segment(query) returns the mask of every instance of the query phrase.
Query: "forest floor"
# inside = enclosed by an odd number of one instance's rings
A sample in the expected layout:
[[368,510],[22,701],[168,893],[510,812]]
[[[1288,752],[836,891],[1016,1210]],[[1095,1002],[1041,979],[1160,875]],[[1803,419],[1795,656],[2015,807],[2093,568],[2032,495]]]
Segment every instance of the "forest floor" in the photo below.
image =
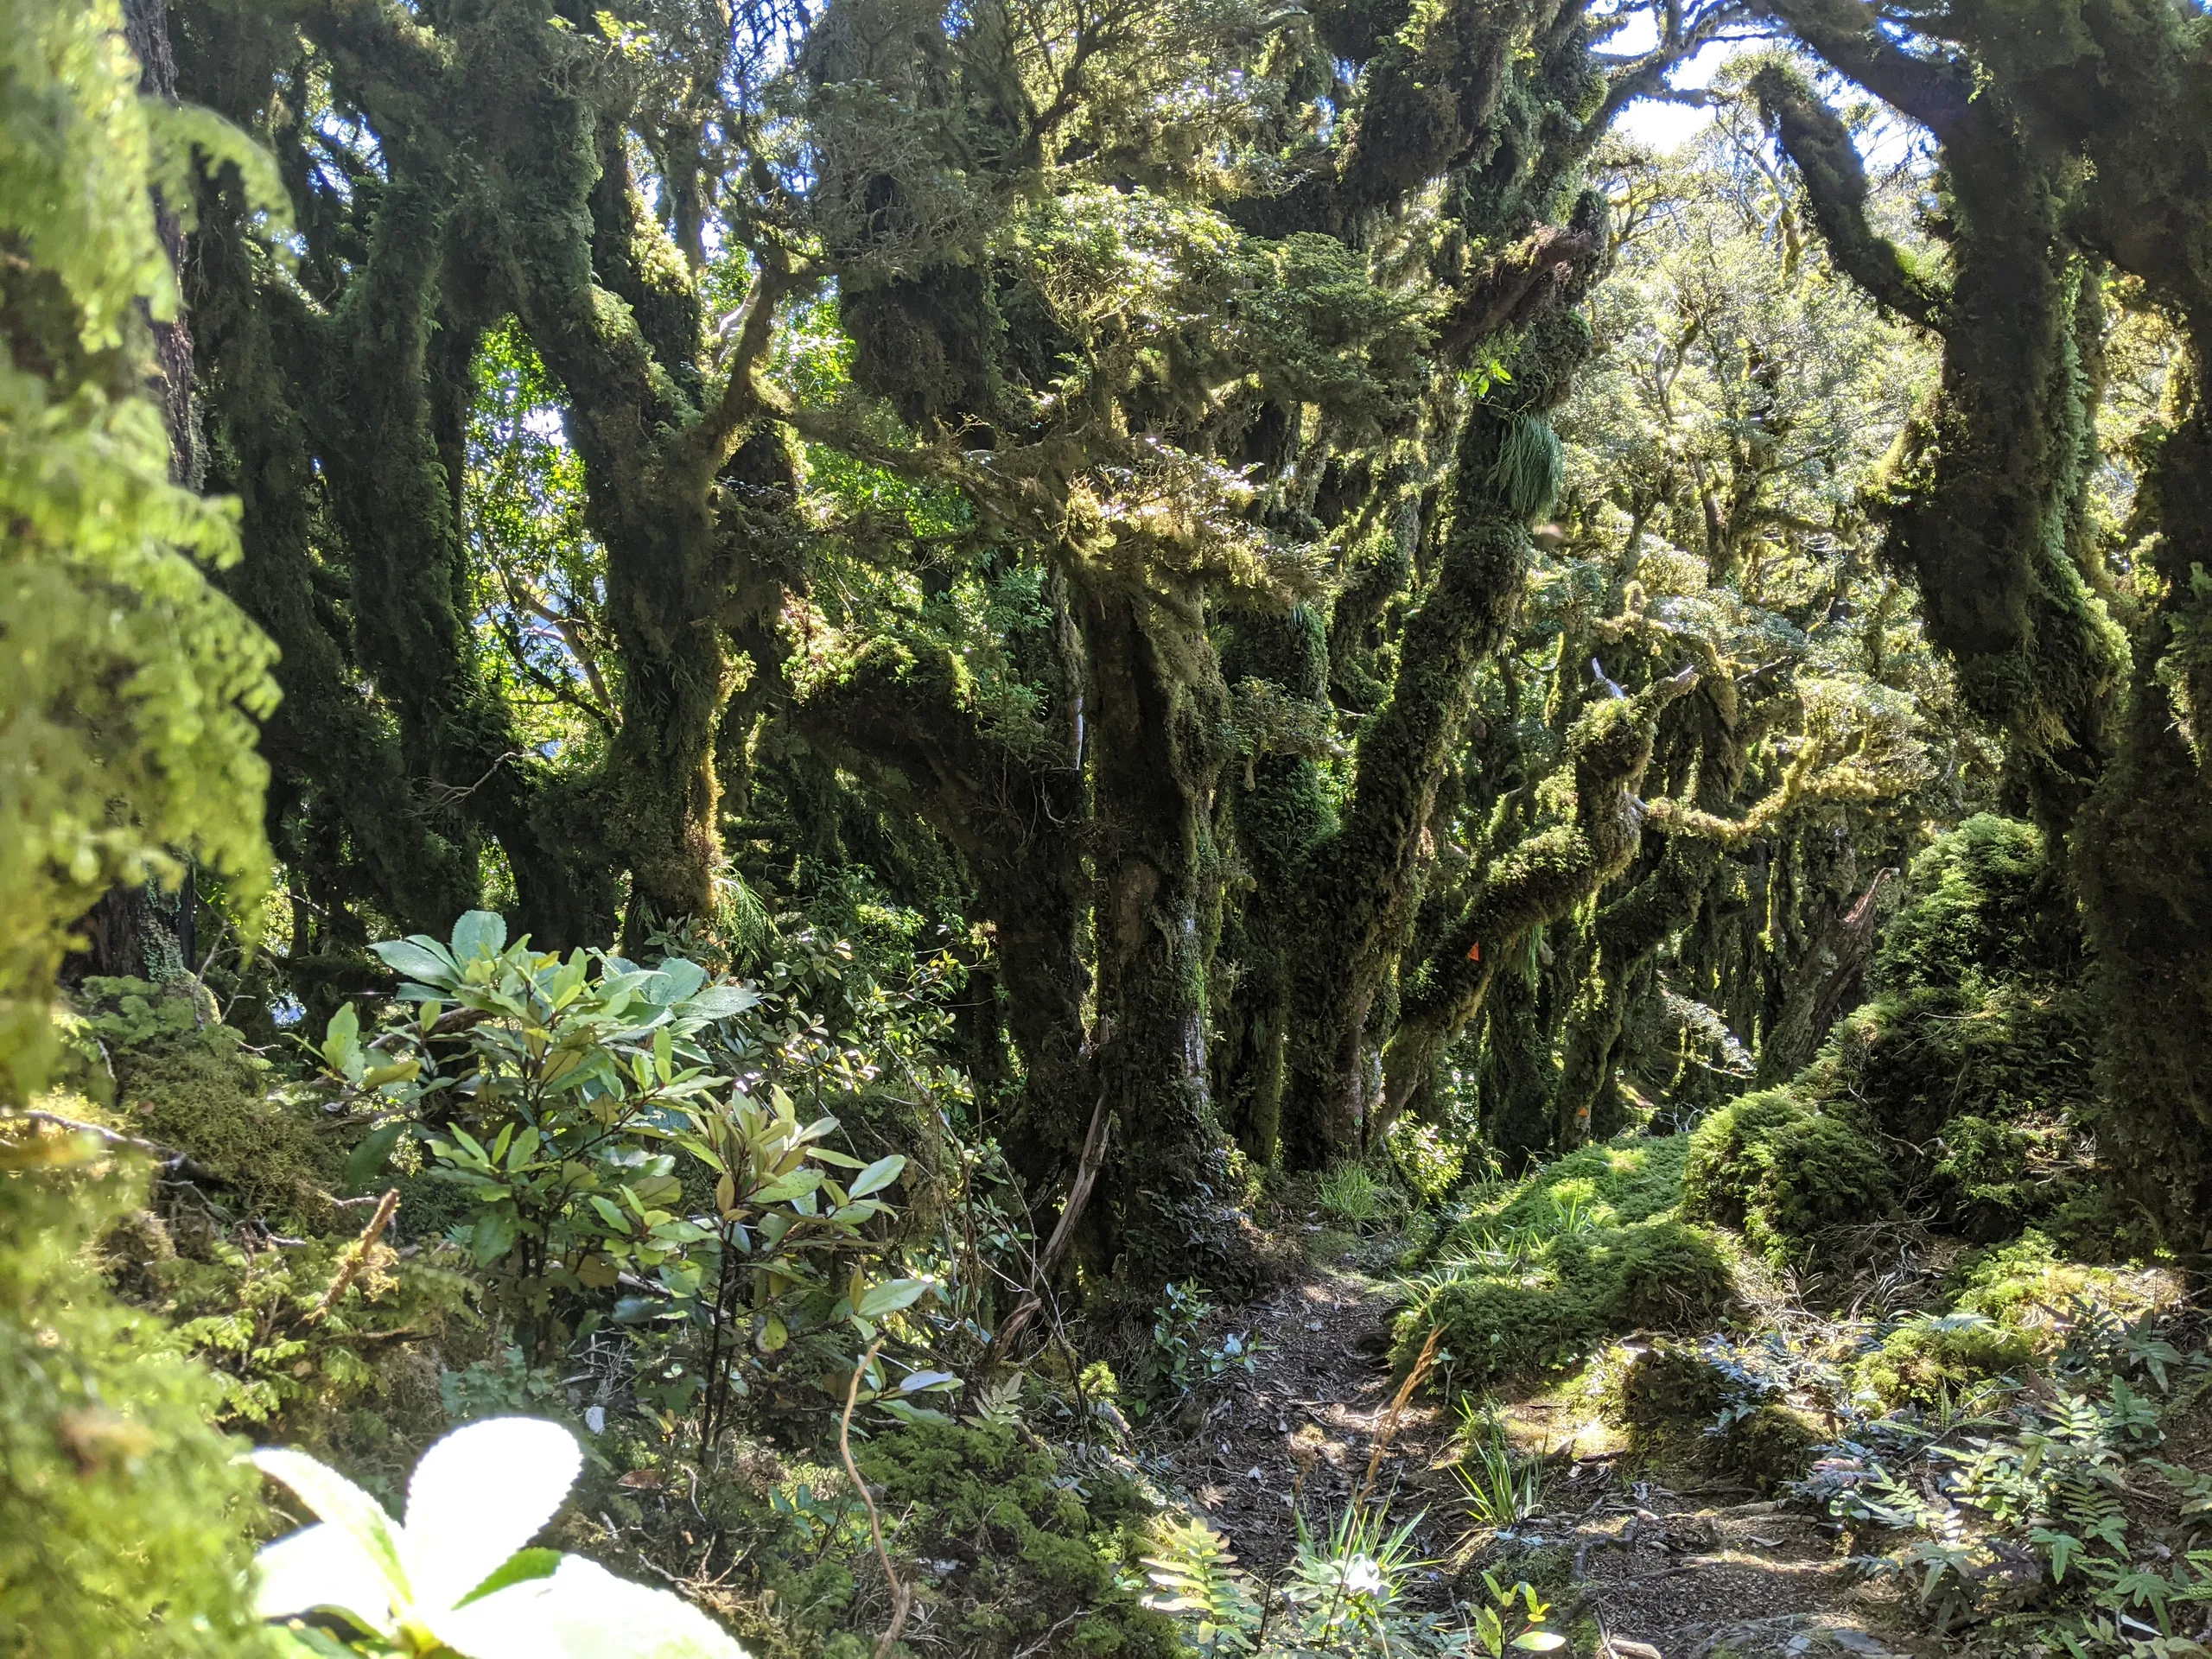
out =
[[1554,1606],[1554,1626],[1579,1636],[1571,1651],[1605,1659],[1773,1659],[1829,1654],[1931,1659],[1943,1645],[1916,1630],[1897,1591],[1853,1573],[1836,1525],[1696,1470],[1632,1459],[1605,1427],[1557,1391],[1503,1398],[1496,1407],[1518,1450],[1545,1459],[1541,1503],[1519,1526],[1501,1532],[1473,1524],[1454,1469],[1456,1416],[1432,1399],[1409,1399],[1395,1412],[1388,1335],[1400,1298],[1389,1268],[1400,1241],[1384,1235],[1319,1261],[1250,1303],[1215,1311],[1203,1333],[1211,1342],[1230,1333],[1261,1344],[1256,1358],[1156,1440],[1148,1464],[1229,1540],[1240,1562],[1262,1581],[1276,1582],[1295,1552],[1299,1516],[1323,1527],[1359,1492],[1388,1497],[1391,1527],[1415,1520],[1410,1541],[1434,1599],[1480,1590],[1479,1568],[1535,1581]]

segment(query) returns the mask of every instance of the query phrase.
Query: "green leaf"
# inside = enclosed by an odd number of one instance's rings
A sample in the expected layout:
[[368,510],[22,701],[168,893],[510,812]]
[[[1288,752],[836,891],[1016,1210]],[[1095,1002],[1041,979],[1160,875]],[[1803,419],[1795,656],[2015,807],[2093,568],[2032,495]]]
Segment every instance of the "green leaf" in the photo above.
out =
[[560,1551],[538,1546],[518,1550],[504,1564],[455,1605],[461,1607],[511,1585],[549,1577],[556,1571],[563,1556]]
[[906,1160],[903,1155],[893,1154],[882,1158],[869,1165],[852,1179],[849,1197],[854,1199],[861,1198],[881,1189],[898,1179],[905,1168]]
[[515,1584],[434,1619],[435,1636],[470,1659],[746,1659],[742,1649],[702,1612],[671,1592],[623,1580],[582,1557],[567,1556],[550,1578]]
[[761,1205],[787,1203],[796,1198],[812,1194],[819,1186],[822,1178],[817,1171],[801,1168],[764,1186],[751,1195],[753,1202]]
[[358,1050],[359,1014],[352,1001],[342,1002],[327,1023],[325,1039],[320,1052],[332,1070],[343,1072],[346,1070],[346,1059]]
[[728,1018],[759,1006],[761,1001],[760,994],[748,987],[732,984],[719,984],[705,988],[686,1000],[684,1010],[690,1015],[704,1020],[713,1020]]
[[1529,1630],[1516,1637],[1510,1645],[1516,1649],[1533,1651],[1551,1651],[1565,1646],[1566,1637],[1547,1630]]
[[411,1125],[402,1118],[372,1128],[352,1151],[344,1167],[344,1185],[357,1189],[367,1184],[385,1168],[395,1147]]
[[[404,1605],[411,1599],[411,1592],[390,1516],[365,1491],[308,1454],[290,1448],[259,1447],[251,1453],[251,1462],[265,1474],[286,1485],[322,1521],[335,1529],[372,1567],[394,1601]],[[346,1611],[372,1616],[381,1610],[348,1606]]]
[[267,1628],[265,1638],[278,1659],[358,1659],[358,1649],[343,1643],[320,1628],[302,1624],[292,1626],[271,1626]]
[[485,1582],[506,1568],[559,1510],[582,1468],[582,1452],[574,1435],[556,1423],[510,1415],[472,1422],[446,1435],[422,1456],[410,1479],[404,1539],[420,1603],[428,1607],[448,1607],[484,1591]]
[[425,948],[430,942],[410,940],[374,942],[370,948],[396,973],[408,979],[430,984],[450,984],[454,977],[454,965],[442,947]]
[[708,977],[705,969],[686,958],[671,957],[663,961],[645,988],[647,998],[657,1005],[670,1006],[688,1001],[705,985]]
[[507,934],[505,918],[498,912],[474,909],[463,914],[455,923],[452,933],[452,950],[456,962],[464,963],[474,958],[498,957],[506,944]]
[[2082,1552],[2082,1541],[2072,1535],[2039,1527],[2031,1533],[2031,1541],[2045,1547],[2050,1550],[2053,1582],[2063,1582],[2069,1562]]
[[863,1294],[854,1310],[859,1317],[873,1319],[913,1305],[930,1287],[927,1281],[909,1278],[893,1281],[871,1287]]
[[588,1195],[588,1201],[608,1227],[619,1234],[627,1236],[632,1230],[629,1219],[616,1205],[602,1195],[594,1193]]
[[480,1217],[473,1230],[472,1249],[479,1262],[488,1265],[504,1258],[513,1248],[517,1234],[517,1222],[511,1212],[494,1211]]

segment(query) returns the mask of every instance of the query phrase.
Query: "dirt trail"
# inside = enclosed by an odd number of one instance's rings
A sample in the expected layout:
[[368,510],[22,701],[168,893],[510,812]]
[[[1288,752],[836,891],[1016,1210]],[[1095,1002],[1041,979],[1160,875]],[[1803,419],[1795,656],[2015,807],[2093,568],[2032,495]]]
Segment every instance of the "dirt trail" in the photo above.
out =
[[[1389,1415],[1394,1389],[1386,1359],[1389,1319],[1396,1308],[1389,1286],[1346,1266],[1316,1268],[1259,1300],[1213,1315],[1205,1334],[1245,1333],[1264,1345],[1250,1375],[1240,1375],[1202,1409],[1186,1442],[1167,1448],[1172,1473],[1249,1569],[1263,1575],[1292,1556],[1296,1539],[1295,1503],[1302,1500],[1309,1522],[1339,1512],[1364,1480],[1374,1446]],[[1452,1423],[1433,1402],[1408,1402],[1374,1478],[1375,1492],[1399,1494],[1393,1512],[1409,1516],[1426,1506],[1433,1517],[1448,1510],[1449,1472],[1430,1466],[1449,1437]],[[1423,1555],[1436,1554],[1452,1540],[1424,1536],[1433,1527],[1415,1534]]]
[[[1549,1560],[1553,1602],[1562,1619],[1594,1621],[1600,1659],[1782,1659],[1840,1654],[1930,1659],[1942,1647],[1904,1631],[1896,1592],[1864,1584],[1850,1571],[1834,1528],[1819,1518],[1685,1472],[1660,1478],[1610,1452],[1579,1457],[1574,1424],[1547,1421],[1546,1408],[1532,1401],[1510,1414],[1526,1445],[1567,1449],[1548,1463],[1542,1508],[1510,1533],[1494,1535],[1472,1528],[1448,1458],[1456,1417],[1431,1401],[1414,1400],[1400,1414],[1374,1478],[1373,1492],[1390,1497],[1394,1521],[1424,1515],[1412,1541],[1420,1555],[1440,1563],[1428,1578],[1440,1600],[1452,1572]],[[1297,1504],[1314,1525],[1339,1512],[1363,1481],[1395,1392],[1386,1359],[1393,1288],[1347,1262],[1315,1268],[1255,1302],[1213,1314],[1205,1335],[1243,1332],[1267,1345],[1255,1363],[1166,1433],[1160,1471],[1186,1493],[1252,1573],[1270,1580],[1295,1549]]]

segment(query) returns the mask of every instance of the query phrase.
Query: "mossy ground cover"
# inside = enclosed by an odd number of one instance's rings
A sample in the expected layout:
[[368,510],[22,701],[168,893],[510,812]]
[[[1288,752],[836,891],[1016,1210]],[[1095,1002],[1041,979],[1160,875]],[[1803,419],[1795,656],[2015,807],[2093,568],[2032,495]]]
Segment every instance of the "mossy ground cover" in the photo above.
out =
[[1037,1650],[1040,1640],[1069,1655],[1116,1655],[1122,1659],[1172,1659],[1181,1649],[1168,1618],[1141,1605],[1128,1573],[1145,1554],[1154,1509],[1132,1479],[1105,1466],[1071,1467],[1032,1437],[1027,1445],[1012,1427],[922,1423],[880,1435],[855,1453],[864,1477],[882,1487],[882,1503],[896,1516],[906,1547],[923,1558],[930,1582],[925,1592],[960,1653],[986,1659]]
[[1678,1216],[1688,1139],[1679,1136],[1618,1141],[1587,1147],[1515,1182],[1472,1188],[1427,1273],[1409,1285],[1408,1302],[1395,1326],[1394,1351],[1400,1367],[1409,1365],[1433,1329],[1441,1332],[1438,1372],[1450,1389],[1484,1389],[1510,1380],[1532,1380],[1577,1367],[1608,1339],[1637,1330],[1700,1330],[1725,1316],[1735,1290],[1726,1243]]

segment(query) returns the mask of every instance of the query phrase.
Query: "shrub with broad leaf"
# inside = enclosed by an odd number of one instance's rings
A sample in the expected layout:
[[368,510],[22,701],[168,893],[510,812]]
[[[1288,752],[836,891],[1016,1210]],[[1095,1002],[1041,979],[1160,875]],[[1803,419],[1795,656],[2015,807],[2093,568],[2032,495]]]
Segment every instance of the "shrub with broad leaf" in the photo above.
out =
[[702,1612],[670,1592],[620,1580],[586,1559],[529,1545],[564,1500],[582,1466],[582,1450],[566,1429],[540,1420],[508,1417],[472,1423],[447,1436],[423,1454],[410,1482],[404,1519],[395,1522],[369,1494],[315,1459],[295,1449],[259,1448],[252,1459],[264,1472],[289,1488],[320,1521],[263,1548],[257,1559],[256,1611],[278,1624],[276,1643],[291,1659],[338,1656],[459,1656],[461,1659],[746,1659],[742,1649]]

